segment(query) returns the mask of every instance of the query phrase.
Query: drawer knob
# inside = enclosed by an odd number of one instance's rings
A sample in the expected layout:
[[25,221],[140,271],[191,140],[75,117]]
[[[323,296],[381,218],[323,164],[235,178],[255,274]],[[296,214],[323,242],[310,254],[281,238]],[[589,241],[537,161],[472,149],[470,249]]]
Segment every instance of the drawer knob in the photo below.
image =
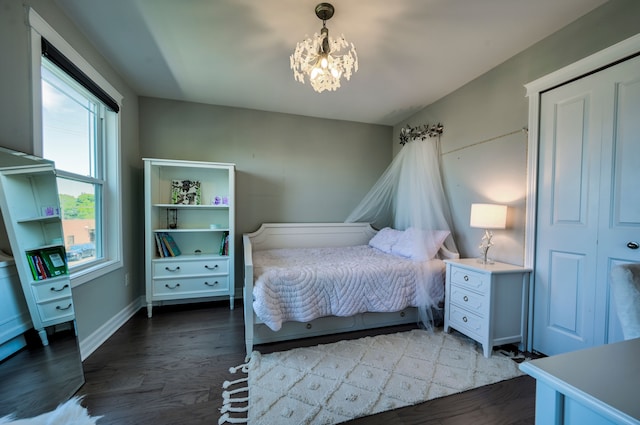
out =
[[169,289],[175,289],[179,287],[180,285],[181,284],[177,283],[173,286],[169,285],[170,284],[165,284],[165,287]]
[[218,268],[219,267],[217,263],[216,265],[215,265],[212,267],[208,265],[205,265],[205,269],[206,268],[210,270],[214,270]]
[[465,316],[462,318],[463,322],[467,323],[468,322],[468,318]]
[[465,295],[463,298],[464,301],[467,302],[468,302],[469,298],[468,300],[468,296]]
[[56,306],[56,310],[62,311],[70,309],[72,307],[72,303],[69,303],[67,307]]
[[174,268],[171,268],[167,266],[166,268],[165,266],[165,270],[166,270],[170,272],[174,272],[180,270],[180,267],[178,266]]
[[50,291],[55,292],[60,292],[64,290],[70,286],[68,284],[64,284],[60,289],[56,289],[55,287],[51,287],[50,290]]
[[462,278],[466,281],[470,280],[469,279],[469,276],[467,275],[466,275]]
[[312,324],[311,323],[307,323],[306,325],[306,329],[310,329],[312,328]]
[[210,283],[206,281],[203,283],[208,286],[213,287],[217,286],[219,283],[218,281],[212,282],[214,283]]

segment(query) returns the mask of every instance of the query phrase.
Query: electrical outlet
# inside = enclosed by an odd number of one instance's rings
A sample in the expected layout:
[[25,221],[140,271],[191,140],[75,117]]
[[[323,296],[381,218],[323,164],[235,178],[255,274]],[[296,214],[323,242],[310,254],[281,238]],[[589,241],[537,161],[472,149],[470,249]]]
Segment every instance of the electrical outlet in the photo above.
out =
[[129,284],[129,273],[125,273],[125,277],[124,282],[125,286],[128,286]]

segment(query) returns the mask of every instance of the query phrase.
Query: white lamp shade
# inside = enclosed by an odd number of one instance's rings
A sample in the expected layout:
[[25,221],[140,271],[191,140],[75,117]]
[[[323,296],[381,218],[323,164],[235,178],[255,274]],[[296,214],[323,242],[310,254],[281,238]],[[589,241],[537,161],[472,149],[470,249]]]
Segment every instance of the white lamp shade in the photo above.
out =
[[504,229],[506,226],[507,205],[473,203],[471,206],[470,226],[475,228],[492,229]]

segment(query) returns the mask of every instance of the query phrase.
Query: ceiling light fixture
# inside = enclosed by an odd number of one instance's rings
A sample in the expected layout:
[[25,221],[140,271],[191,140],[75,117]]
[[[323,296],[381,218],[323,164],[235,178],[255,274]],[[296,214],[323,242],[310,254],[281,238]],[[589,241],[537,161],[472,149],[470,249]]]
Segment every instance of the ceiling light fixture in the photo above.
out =
[[[296,80],[304,84],[305,74],[309,77],[310,84],[316,92],[327,90],[333,91],[340,87],[340,80],[343,75],[348,81],[352,74],[358,70],[358,59],[354,45],[346,40],[343,35],[337,39],[330,38],[325,22],[334,15],[334,6],[328,3],[319,3],[315,9],[316,16],[324,22],[320,34],[315,33],[313,37],[308,38],[298,43],[294,52],[290,58],[290,64]],[[346,52],[342,54],[344,48]]]

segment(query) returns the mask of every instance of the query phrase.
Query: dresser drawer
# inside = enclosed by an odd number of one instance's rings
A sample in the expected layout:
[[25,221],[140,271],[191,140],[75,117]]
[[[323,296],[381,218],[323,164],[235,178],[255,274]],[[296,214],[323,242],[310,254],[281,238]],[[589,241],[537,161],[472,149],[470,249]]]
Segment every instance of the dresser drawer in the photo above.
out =
[[486,332],[486,320],[468,311],[450,303],[449,313],[448,311],[450,326],[464,332],[465,330],[472,333],[475,337],[482,338]]
[[197,277],[170,279],[159,279],[153,281],[153,295],[161,297],[166,295],[169,299],[176,296],[185,297],[208,296],[214,296],[228,293],[229,289],[229,276],[209,276],[205,277]]
[[47,279],[47,280],[32,284],[32,292],[37,303],[38,302],[42,302],[59,299],[65,297],[71,297],[71,288],[70,283],[67,279],[56,281]]
[[154,278],[161,277],[188,276],[218,274],[229,274],[228,259],[217,258],[215,259],[178,260],[155,260],[153,263],[153,274]]
[[478,294],[468,290],[465,288],[453,285],[451,287],[450,302],[457,304],[461,307],[476,314],[481,317],[485,317],[488,307],[487,299],[484,295]]
[[469,288],[483,293],[487,293],[489,285],[489,280],[486,275],[480,273],[476,273],[463,268],[455,267],[451,267],[451,283],[457,284],[463,287]]
[[60,323],[62,318],[68,317],[68,320],[73,320],[74,316],[74,310],[71,296],[66,298],[37,304],[37,308],[42,322],[46,327],[48,324],[47,322],[55,321],[56,323]]

